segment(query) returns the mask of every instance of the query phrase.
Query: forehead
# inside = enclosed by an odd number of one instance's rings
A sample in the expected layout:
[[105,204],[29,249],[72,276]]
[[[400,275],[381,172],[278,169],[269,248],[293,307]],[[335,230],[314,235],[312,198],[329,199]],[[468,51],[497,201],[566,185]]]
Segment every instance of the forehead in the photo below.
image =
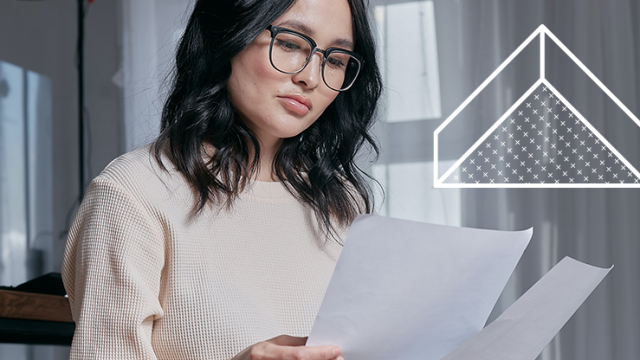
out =
[[341,47],[352,47],[353,41],[353,34],[352,17],[349,5],[348,0],[297,0],[290,9],[274,21],[274,25],[287,27],[302,32],[309,36],[313,37],[320,47],[340,46]]

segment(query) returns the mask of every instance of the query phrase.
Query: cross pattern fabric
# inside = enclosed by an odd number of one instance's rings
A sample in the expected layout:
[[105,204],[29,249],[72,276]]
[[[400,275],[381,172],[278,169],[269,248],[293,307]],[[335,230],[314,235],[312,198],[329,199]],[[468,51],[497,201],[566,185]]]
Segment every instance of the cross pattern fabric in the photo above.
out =
[[514,183],[521,184],[583,184],[596,183],[601,184],[640,183],[640,179],[623,162],[619,157],[566,106],[551,89],[542,84],[481,143],[468,156],[446,179],[445,183],[510,184]]

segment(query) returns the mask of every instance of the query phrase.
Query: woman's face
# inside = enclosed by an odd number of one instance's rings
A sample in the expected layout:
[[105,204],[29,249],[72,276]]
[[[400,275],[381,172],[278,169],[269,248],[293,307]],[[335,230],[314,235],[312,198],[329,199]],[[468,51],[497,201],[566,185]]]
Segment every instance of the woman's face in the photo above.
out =
[[[316,52],[304,70],[296,74],[284,74],[273,68],[269,60],[270,32],[265,30],[244,50],[231,60],[232,73],[228,82],[228,89],[231,101],[241,119],[256,135],[265,146],[278,145],[285,138],[294,137],[312,125],[337,96],[339,92],[329,89],[323,81],[321,72],[322,54]],[[298,31],[313,38],[319,48],[324,49],[331,47],[352,48],[343,46],[347,43],[353,43],[352,20],[348,0],[298,0],[291,8],[271,24]]]

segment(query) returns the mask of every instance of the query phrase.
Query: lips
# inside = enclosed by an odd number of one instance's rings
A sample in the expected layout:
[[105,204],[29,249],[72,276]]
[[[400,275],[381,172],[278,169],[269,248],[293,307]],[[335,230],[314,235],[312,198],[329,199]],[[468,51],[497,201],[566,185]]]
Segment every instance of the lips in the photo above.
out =
[[303,96],[297,94],[293,94],[289,95],[286,95],[278,97],[286,108],[297,113],[301,115],[306,115],[312,108],[312,102],[307,98]]

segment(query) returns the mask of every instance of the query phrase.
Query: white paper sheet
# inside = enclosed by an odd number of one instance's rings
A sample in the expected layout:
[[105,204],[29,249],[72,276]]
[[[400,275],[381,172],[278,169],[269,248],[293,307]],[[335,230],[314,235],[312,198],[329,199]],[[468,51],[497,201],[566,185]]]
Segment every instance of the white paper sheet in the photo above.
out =
[[531,237],[532,230],[509,232],[452,227],[402,220],[373,215],[358,216],[353,223],[307,343],[309,346],[331,344],[340,346],[346,360],[401,360],[405,359],[438,360],[452,351],[481,330]]
[[566,257],[553,268],[500,316],[479,333],[441,360],[535,360],[556,334],[603,279],[611,269],[604,269],[591,266]]

